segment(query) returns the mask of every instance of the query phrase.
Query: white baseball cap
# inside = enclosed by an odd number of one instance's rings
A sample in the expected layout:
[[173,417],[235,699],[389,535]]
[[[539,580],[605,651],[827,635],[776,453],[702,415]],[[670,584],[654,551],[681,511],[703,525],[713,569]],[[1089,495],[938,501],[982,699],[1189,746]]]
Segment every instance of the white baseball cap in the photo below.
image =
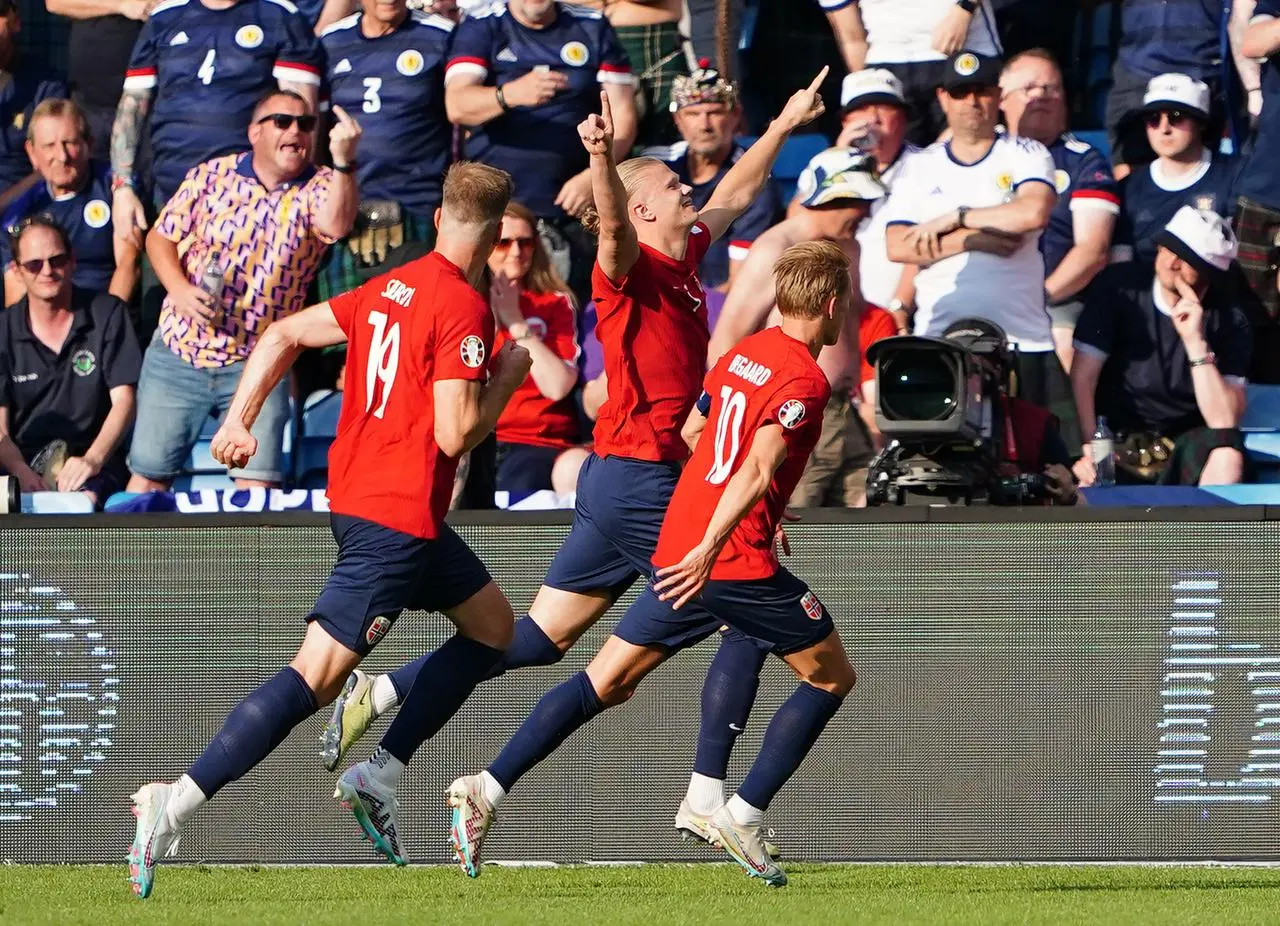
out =
[[900,80],[889,70],[877,68],[870,68],[847,74],[843,79],[841,91],[841,108],[845,110],[873,103],[888,103],[906,107],[903,85]]
[[797,191],[802,206],[814,207],[842,200],[876,201],[885,196],[887,191],[877,176],[875,157],[854,148],[833,146],[812,158],[797,181]]
[[1156,241],[1158,245],[1167,248],[1202,271],[1213,270],[1226,271],[1237,257],[1238,247],[1236,238],[1228,222],[1215,212],[1183,206],[1177,212]]
[[1207,84],[1183,74],[1175,73],[1166,73],[1151,79],[1148,83],[1143,102],[1142,112],[1166,111],[1174,108],[1188,112],[1205,122],[1209,119],[1211,92]]

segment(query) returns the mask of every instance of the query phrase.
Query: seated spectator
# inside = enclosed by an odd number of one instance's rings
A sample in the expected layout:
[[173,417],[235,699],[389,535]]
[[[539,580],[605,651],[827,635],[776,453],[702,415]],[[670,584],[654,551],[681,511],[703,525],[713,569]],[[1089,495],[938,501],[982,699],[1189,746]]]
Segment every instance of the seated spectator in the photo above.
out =
[[1064,368],[1070,370],[1072,333],[1083,304],[1079,295],[1109,262],[1114,229],[1120,209],[1119,191],[1106,158],[1096,149],[1067,132],[1067,110],[1061,68],[1049,52],[1033,48],[1008,60],[1001,75],[1001,106],[1010,134],[1035,140],[1047,148],[1055,164],[1054,181],[1058,199],[1040,243],[1045,265],[1045,292],[1055,348]]
[[1151,81],[1163,75],[1178,73],[1205,85],[1206,93],[1204,124],[1210,128],[1207,135],[1215,146],[1222,137],[1225,119],[1221,37],[1224,3],[1219,0],[1123,0],[1120,43],[1114,66],[1105,117],[1116,178],[1122,179],[1160,154],[1150,143],[1150,133],[1142,131]]
[[[1241,482],[1244,471],[1243,441],[1238,426],[1244,409],[1252,340],[1248,319],[1226,275],[1236,255],[1236,242],[1226,222],[1216,213],[1183,207],[1159,236],[1154,278],[1140,266],[1112,266],[1090,290],[1075,333],[1076,359],[1071,378],[1084,434],[1092,434],[1098,414],[1106,417],[1120,448],[1118,474],[1149,478],[1150,460],[1132,460],[1123,447],[1160,447],[1165,438],[1174,441],[1173,454],[1159,481],[1174,484],[1224,484]],[[1075,471],[1082,485],[1092,485],[1096,475],[1087,442]]]
[[435,242],[434,212],[440,204],[443,175],[451,159],[454,132],[445,112],[443,80],[446,52],[453,24],[443,17],[409,10],[405,0],[364,0],[363,10],[337,22],[320,35],[326,54],[326,92],[328,104],[361,115],[361,159],[356,171],[362,200],[351,236],[328,251],[318,279],[319,298],[324,301],[429,252]]
[[589,452],[578,445],[577,409],[570,395],[578,380],[575,306],[566,283],[556,274],[536,233],[536,218],[528,208],[512,201],[505,211],[499,238],[489,262],[491,303],[498,325],[494,346],[495,355],[508,340],[515,340],[530,352],[533,364],[527,379],[515,392],[497,420],[497,489],[520,497],[547,488],[566,495],[575,490],[578,471]]
[[600,111],[600,91],[608,94],[615,127],[614,152],[619,161],[627,157],[637,133],[632,69],[612,27],[600,13],[552,0],[507,0],[462,21],[455,31],[445,78],[445,101],[450,121],[469,130],[463,148],[463,157],[506,170],[514,179],[516,197],[538,216],[539,231],[580,302],[590,297],[590,271],[595,258],[595,243],[576,219],[592,201],[587,155],[575,128],[588,114]]
[[[684,140],[670,147],[645,149],[642,154],[662,160],[691,190],[690,195],[696,209],[702,209],[710,199],[715,187],[747,148],[734,138],[743,118],[735,85],[725,80],[705,65],[691,75],[676,77],[670,103],[675,125]],[[780,210],[778,194],[773,184],[766,184],[751,205],[710,248],[699,266],[699,275],[705,289],[728,291],[754,240],[772,225]]]
[[[906,136],[917,146],[931,145],[946,127],[946,122],[934,92],[943,81],[947,58],[962,49],[987,57],[997,57],[1001,51],[991,0],[861,0],[843,5],[827,0],[820,0],[834,27],[850,70],[872,67],[888,69],[901,81],[910,115]],[[865,47],[864,59],[849,62],[850,50]]]
[[667,117],[675,80],[689,73],[690,63],[679,28],[684,5],[683,0],[566,0],[566,2],[602,12],[613,27],[619,41],[630,62],[638,83],[637,112],[638,129],[635,144],[647,146],[670,144],[676,140],[674,128]]
[[[179,474],[208,417],[222,414],[232,399],[245,362],[256,341],[273,321],[301,309],[325,247],[350,232],[359,199],[353,168],[360,128],[340,110],[329,141],[335,168],[312,166],[311,154],[316,118],[304,99],[291,91],[274,91],[256,106],[249,130],[250,152],[217,157],[192,169],[173,198],[165,206],[147,239],[148,255],[166,292],[158,329],[145,352],[139,386],[138,419],[129,456],[130,492],[164,491]],[[288,380],[283,379],[267,400],[252,430],[259,446],[248,470],[232,471],[239,487],[274,486],[281,483],[281,438],[288,419]]]
[[0,84],[0,154],[0,194],[24,180],[33,185],[32,165],[25,150],[26,130],[36,106],[44,100],[54,98],[65,99],[70,95],[64,82],[48,72],[46,63],[33,58],[18,55],[16,40],[22,24],[15,0],[0,0],[0,73],[5,77]]
[[[0,223],[10,236],[21,221],[40,212],[49,215],[67,232],[75,258],[74,286],[98,292],[106,291],[126,302],[132,299],[138,278],[140,252],[131,242],[114,239],[111,223],[109,165],[91,160],[87,120],[74,102],[50,98],[37,106],[28,125],[26,150],[42,181],[17,198],[3,213]],[[14,304],[24,293],[22,275],[14,265],[7,237],[0,243],[0,255],[6,268],[4,305]]]
[[1157,158],[1143,169],[1135,169],[1121,184],[1121,212],[1115,235],[1117,263],[1130,258],[1151,271],[1158,236],[1183,205],[1231,217],[1235,208],[1234,191],[1240,160],[1210,150],[1205,143],[1211,92],[1206,84],[1180,74],[1165,74],[1151,80],[1144,102],[1146,136]]
[[0,468],[17,477],[23,492],[49,491],[84,492],[98,505],[124,484],[126,473],[120,445],[132,421],[141,355],[125,303],[111,294],[73,287],[75,259],[69,238],[58,224],[38,215],[21,224],[11,244],[26,295],[0,316]]

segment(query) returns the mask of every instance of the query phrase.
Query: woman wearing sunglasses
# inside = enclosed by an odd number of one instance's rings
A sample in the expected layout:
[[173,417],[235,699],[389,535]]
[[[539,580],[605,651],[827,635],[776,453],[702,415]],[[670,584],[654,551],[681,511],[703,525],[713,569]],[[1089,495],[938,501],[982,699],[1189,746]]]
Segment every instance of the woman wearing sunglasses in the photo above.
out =
[[498,441],[497,490],[511,493],[512,501],[546,488],[561,494],[573,493],[579,469],[589,453],[578,445],[578,416],[570,394],[578,379],[575,306],[567,283],[552,269],[546,250],[536,232],[536,218],[528,208],[513,201],[506,209],[499,237],[488,263],[491,274],[490,301],[497,320],[495,354],[507,340],[515,340],[530,352],[533,362],[529,377],[515,392],[498,421],[496,431]]
[[1210,87],[1183,74],[1169,73],[1153,78],[1148,85],[1140,118],[1144,120],[1147,140],[1158,158],[1148,166],[1134,169],[1121,186],[1122,210],[1115,233],[1114,262],[1135,261],[1148,268],[1154,268],[1157,239],[1179,209],[1186,206],[1231,218],[1235,201],[1234,187],[1241,160],[1211,150],[1205,142],[1206,130],[1210,120]]

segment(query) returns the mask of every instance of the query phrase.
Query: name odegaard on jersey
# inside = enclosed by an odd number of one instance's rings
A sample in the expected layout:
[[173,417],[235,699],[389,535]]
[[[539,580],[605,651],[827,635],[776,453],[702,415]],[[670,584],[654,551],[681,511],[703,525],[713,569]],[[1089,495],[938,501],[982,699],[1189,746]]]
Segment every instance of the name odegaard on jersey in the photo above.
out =
[[761,386],[771,378],[773,374],[772,370],[760,363],[752,361],[740,354],[736,354],[728,368],[728,372],[756,385]]
[[409,307],[417,288],[408,286],[400,281],[392,278],[386,285],[381,296],[395,302],[403,307]]

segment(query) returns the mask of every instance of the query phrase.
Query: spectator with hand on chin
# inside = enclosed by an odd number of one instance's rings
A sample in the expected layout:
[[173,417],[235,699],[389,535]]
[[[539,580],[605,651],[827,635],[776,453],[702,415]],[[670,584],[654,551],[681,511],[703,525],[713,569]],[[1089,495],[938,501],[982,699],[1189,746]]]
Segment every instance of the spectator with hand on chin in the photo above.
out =
[[50,490],[85,493],[98,505],[123,484],[126,475],[120,445],[132,420],[141,356],[125,303],[111,294],[73,287],[75,260],[66,231],[48,217],[36,216],[21,224],[12,242],[17,274],[21,274],[25,295],[0,316],[0,468],[17,477],[24,493]]
[[[129,457],[130,492],[163,491],[179,473],[206,420],[228,408],[251,349],[270,324],[301,309],[325,248],[349,233],[360,199],[354,171],[360,128],[340,107],[334,107],[335,123],[328,140],[334,167],[314,167],[311,161],[316,116],[302,96],[278,89],[265,95],[255,109],[249,130],[250,152],[214,158],[192,169],[173,198],[167,203],[147,239],[148,254],[167,293],[157,331],[146,351],[139,387],[138,420]],[[281,439],[288,416],[288,380],[282,380],[265,402],[252,432],[260,447],[248,471],[232,471],[239,487],[274,486],[281,482]]]
[[491,275],[490,300],[498,324],[494,350],[496,354],[509,339],[527,349],[532,359],[530,374],[516,390],[497,421],[497,490],[509,492],[516,498],[549,488],[562,495],[573,493],[579,470],[589,453],[579,445],[577,413],[570,394],[578,379],[575,307],[567,285],[551,267],[546,251],[536,234],[536,220],[529,208],[512,201],[506,208],[498,240],[488,264]]
[[[1246,402],[1246,382],[1251,358],[1252,334],[1240,297],[1246,284],[1233,276],[1238,243],[1222,216],[1187,206],[1179,210],[1158,238],[1154,282],[1149,270],[1131,264],[1112,265],[1090,290],[1075,333],[1076,360],[1070,374],[1084,434],[1093,434],[1097,415],[1105,415],[1118,441],[1139,451],[1173,441],[1172,457],[1158,479],[1165,484],[1227,484],[1241,482],[1244,474],[1243,439],[1238,427]],[[1149,478],[1152,462],[1120,451],[1118,472]],[[1088,443],[1074,469],[1082,485],[1092,485],[1096,475]]]

